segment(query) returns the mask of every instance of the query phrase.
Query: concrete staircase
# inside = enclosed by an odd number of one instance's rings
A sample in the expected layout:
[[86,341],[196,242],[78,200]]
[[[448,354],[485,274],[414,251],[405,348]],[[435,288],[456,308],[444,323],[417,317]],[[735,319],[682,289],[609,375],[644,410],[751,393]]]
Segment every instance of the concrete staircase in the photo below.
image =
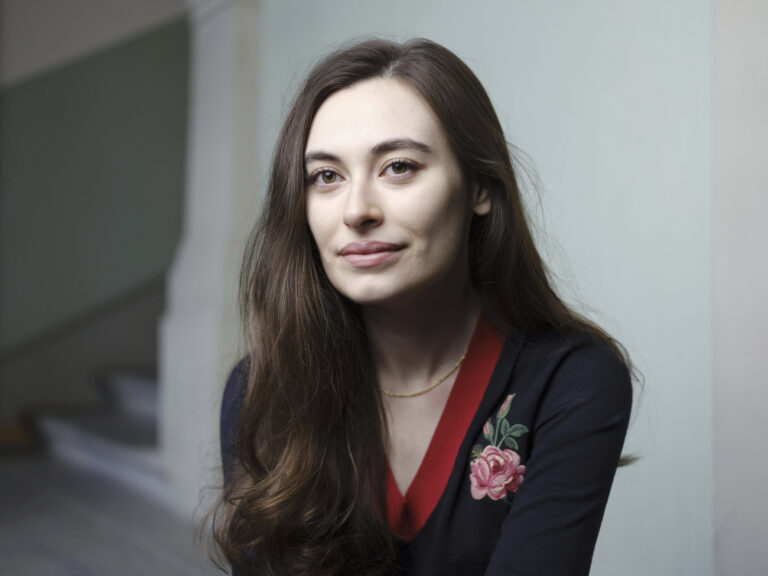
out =
[[158,402],[157,385],[154,378],[128,372],[116,372],[105,375],[98,383],[103,402],[95,406],[38,413],[34,420],[37,428],[53,456],[82,468],[113,479],[134,489],[161,504],[168,504],[170,495],[168,483],[165,476],[157,439],[157,408]]

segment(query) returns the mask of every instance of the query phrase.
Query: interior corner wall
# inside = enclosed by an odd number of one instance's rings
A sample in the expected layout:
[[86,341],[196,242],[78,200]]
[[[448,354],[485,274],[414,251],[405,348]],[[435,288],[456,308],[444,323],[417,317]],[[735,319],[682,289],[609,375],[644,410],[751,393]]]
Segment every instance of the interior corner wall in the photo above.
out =
[[471,65],[490,93],[511,140],[530,156],[539,173],[544,251],[569,299],[586,303],[592,315],[627,346],[645,382],[636,395],[636,410],[626,448],[641,460],[618,472],[596,551],[592,574],[635,576],[658,574],[713,575],[712,343],[712,5],[698,0],[652,0],[626,3],[609,0],[522,2],[490,0],[469,7],[464,1],[390,1],[386,6],[349,0],[310,3],[293,0],[263,0],[259,20],[259,185],[264,188],[271,151],[293,91],[312,62],[342,42],[373,34],[399,39],[423,35],[446,45]]
[[761,576],[768,573],[768,522],[768,500],[764,494],[768,482],[768,468],[763,441],[768,435],[768,420],[765,416],[768,394],[768,270],[766,263],[768,199],[768,119],[768,3],[752,0],[715,0],[715,127],[714,249],[715,435],[715,545],[717,575]]
[[209,507],[214,490],[221,482],[218,425],[222,390],[227,376],[242,355],[237,343],[240,335],[237,304],[238,273],[249,229],[257,212],[255,143],[261,137],[255,128],[258,57],[256,42],[260,0],[219,0],[215,2],[190,2],[190,97],[187,175],[182,238],[167,276],[166,308],[159,326],[159,408],[159,441],[172,491],[174,509],[187,518]]

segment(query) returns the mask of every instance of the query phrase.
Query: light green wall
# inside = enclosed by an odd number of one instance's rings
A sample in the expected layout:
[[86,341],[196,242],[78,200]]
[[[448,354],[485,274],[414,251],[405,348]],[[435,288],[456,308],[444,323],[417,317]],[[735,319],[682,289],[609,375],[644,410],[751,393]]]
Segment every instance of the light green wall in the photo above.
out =
[[11,350],[165,274],[180,234],[185,167],[188,58],[188,30],[186,20],[179,20],[3,91],[0,101],[1,152],[0,197],[2,204],[0,227],[0,355]]

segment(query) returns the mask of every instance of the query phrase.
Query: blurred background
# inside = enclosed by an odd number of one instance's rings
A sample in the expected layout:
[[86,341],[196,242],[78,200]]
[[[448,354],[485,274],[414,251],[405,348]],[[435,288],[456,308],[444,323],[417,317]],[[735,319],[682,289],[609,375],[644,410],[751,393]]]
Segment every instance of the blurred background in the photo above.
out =
[[768,4],[761,0],[558,0],[412,1],[364,2],[353,0],[0,0],[0,571],[4,574],[205,574],[217,572],[192,545],[193,529],[210,504],[220,480],[217,415],[224,380],[241,353],[236,303],[237,275],[246,236],[259,210],[272,147],[293,93],[315,59],[344,42],[374,34],[400,40],[422,35],[448,46],[470,65],[487,88],[511,142],[524,151],[532,175],[525,189],[541,248],[565,297],[624,342],[644,377],[625,449],[641,459],[618,472],[595,555],[593,575],[763,575],[768,573],[768,501],[764,495],[768,472],[762,441],[768,434],[768,270],[766,266],[768,199]]

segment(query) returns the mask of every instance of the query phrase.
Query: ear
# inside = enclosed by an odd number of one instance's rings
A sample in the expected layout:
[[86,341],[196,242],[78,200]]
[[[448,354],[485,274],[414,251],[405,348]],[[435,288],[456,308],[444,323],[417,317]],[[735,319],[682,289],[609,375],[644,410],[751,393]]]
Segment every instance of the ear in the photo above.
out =
[[474,213],[479,216],[487,215],[490,211],[491,205],[491,198],[486,188],[477,183],[473,184],[473,200],[472,205]]

